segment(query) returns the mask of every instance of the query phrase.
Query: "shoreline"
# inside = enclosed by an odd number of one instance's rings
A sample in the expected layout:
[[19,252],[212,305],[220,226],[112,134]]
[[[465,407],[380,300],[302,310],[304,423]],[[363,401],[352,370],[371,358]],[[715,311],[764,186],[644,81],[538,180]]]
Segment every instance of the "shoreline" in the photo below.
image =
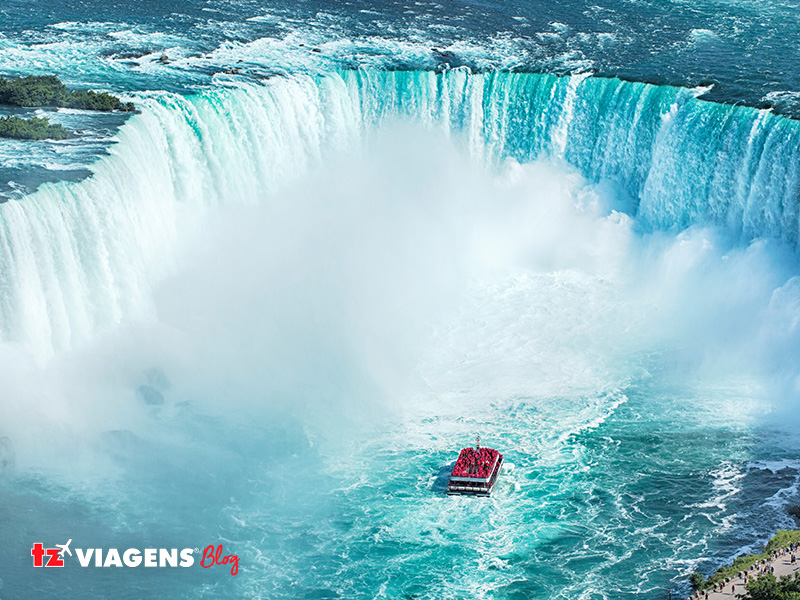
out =
[[767,573],[772,573],[778,581],[783,576],[791,575],[800,571],[800,530],[780,530],[767,542],[762,553],[737,557],[729,567],[721,567],[701,584],[700,588],[692,593],[686,600],[720,600],[734,598],[745,593],[747,583]]

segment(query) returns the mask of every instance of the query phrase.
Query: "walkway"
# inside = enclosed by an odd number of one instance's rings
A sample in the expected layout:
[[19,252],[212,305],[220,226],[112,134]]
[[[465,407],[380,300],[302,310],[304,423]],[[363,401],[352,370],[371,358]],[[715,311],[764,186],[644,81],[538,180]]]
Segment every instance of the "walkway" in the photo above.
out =
[[[793,573],[800,570],[800,550],[795,550],[794,554],[797,558],[796,563],[791,563],[792,552],[785,548],[779,552],[778,556],[767,560],[766,565],[758,563],[749,569],[749,577],[757,577],[760,573],[760,569],[766,566],[772,566],[774,569],[774,574],[776,578]],[[722,591],[714,592],[710,590],[700,593],[694,594],[690,597],[692,600],[696,599],[721,600],[734,600],[737,596],[746,592],[744,581],[742,578],[736,577],[726,584]]]

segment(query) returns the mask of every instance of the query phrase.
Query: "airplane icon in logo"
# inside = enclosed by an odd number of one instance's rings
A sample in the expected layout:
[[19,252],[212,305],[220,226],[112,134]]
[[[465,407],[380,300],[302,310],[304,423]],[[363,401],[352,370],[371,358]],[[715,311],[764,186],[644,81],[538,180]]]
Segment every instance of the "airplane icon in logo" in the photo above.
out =
[[61,549],[59,553],[62,559],[64,558],[64,554],[65,552],[71,556],[72,556],[72,552],[69,548],[69,546],[72,541],[71,537],[66,543],[62,545],[56,544],[56,548],[60,548]]

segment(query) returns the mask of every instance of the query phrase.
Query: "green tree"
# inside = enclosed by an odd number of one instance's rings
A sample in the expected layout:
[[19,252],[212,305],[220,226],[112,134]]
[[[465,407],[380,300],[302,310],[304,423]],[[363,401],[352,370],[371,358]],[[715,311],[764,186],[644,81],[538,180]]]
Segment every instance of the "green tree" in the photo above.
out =
[[704,589],[706,586],[706,577],[698,572],[693,572],[690,576],[690,584],[693,590],[695,591]]
[[772,573],[768,573],[755,578],[751,579],[746,586],[746,593],[741,597],[745,600],[800,600],[800,579],[796,572],[794,577],[784,576],[778,580]]
[[136,109],[132,102],[125,103],[115,96],[105,93],[99,93],[92,91],[70,90],[55,76],[29,76],[10,80],[0,78],[0,104],[27,107],[62,107],[101,111],[112,111],[117,110],[131,112]]
[[60,140],[70,138],[70,133],[59,124],[51,124],[47,118],[40,118],[34,117],[27,119],[14,116],[7,116],[0,118],[0,137],[35,140],[54,139]]

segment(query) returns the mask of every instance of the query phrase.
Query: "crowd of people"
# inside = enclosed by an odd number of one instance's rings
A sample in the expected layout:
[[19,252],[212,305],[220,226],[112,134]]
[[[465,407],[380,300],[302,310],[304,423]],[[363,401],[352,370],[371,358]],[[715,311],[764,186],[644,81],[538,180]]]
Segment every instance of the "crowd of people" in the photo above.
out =
[[729,588],[732,595],[736,595],[736,589],[737,579],[740,586],[740,591],[744,591],[744,587],[749,582],[751,578],[770,573],[774,574],[775,569],[772,562],[783,556],[790,555],[790,563],[796,563],[796,553],[800,548],[800,543],[791,543],[786,547],[772,552],[768,558],[762,559],[754,564],[748,569],[738,572],[735,578],[728,577],[721,581],[714,584],[710,590],[701,591],[701,590],[696,591],[694,595],[687,598],[687,600],[700,599],[708,599],[710,592],[724,592]]
[[485,448],[481,447],[475,448],[463,448],[453,468],[452,476],[461,477],[488,478],[491,474],[491,470],[499,454],[497,450],[490,448]]

